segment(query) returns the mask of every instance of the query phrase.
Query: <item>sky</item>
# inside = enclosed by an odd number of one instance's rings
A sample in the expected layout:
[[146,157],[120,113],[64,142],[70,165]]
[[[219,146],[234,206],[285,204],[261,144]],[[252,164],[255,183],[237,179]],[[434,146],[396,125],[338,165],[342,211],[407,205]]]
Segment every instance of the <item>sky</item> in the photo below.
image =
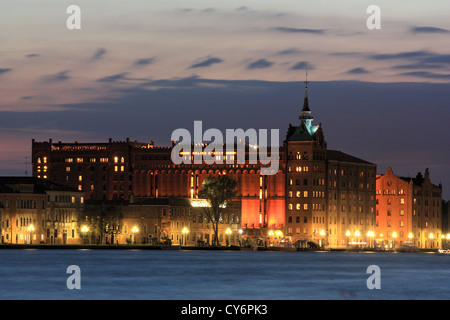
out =
[[[444,199],[450,199],[450,18],[449,0],[411,1],[318,0],[314,1],[292,0],[201,0],[139,0],[127,1],[105,0],[2,0],[0,14],[0,175],[21,175],[30,170],[31,139],[70,142],[107,142],[110,137],[117,140],[155,141],[157,145],[169,145],[172,132],[178,128],[193,129],[194,120],[202,120],[204,128],[280,129],[280,136],[284,138],[289,122],[296,126],[303,101],[305,75],[308,70],[310,104],[316,124],[322,123],[329,149],[340,150],[377,164],[379,173],[384,173],[389,165],[397,175],[413,176],[429,167],[433,184],[443,183]],[[66,11],[71,4],[81,8],[81,30],[68,30],[66,23],[71,14]],[[373,4],[380,8],[380,29],[369,29],[366,24],[373,14],[367,10]]]

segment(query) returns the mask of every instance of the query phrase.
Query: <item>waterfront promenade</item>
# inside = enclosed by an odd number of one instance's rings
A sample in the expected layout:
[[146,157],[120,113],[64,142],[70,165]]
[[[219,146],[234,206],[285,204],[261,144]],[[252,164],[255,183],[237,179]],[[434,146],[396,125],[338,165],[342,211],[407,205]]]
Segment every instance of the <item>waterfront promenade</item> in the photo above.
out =
[[[203,247],[199,246],[157,246],[138,244],[131,244],[117,245],[103,244],[95,245],[97,244],[62,245],[34,244],[4,244],[0,246],[0,250],[5,249],[20,249],[29,250],[33,249],[54,250],[187,250],[210,251],[262,251],[285,252],[377,252],[381,253],[404,252],[400,248],[385,250],[376,250],[372,248],[328,248],[316,250],[312,249],[273,247],[256,247],[222,246],[207,246]],[[438,249],[417,249],[413,252],[421,253],[426,252],[438,252]]]

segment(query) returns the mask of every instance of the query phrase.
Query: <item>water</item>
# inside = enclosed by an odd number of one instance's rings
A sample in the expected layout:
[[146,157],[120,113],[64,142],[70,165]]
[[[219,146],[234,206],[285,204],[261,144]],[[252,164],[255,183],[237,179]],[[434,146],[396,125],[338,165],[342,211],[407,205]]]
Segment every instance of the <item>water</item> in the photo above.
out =
[[[86,250],[0,250],[0,299],[59,299],[70,300],[74,299],[177,300],[286,300],[335,299],[421,299],[450,300],[450,255],[440,255],[429,253],[360,253],[338,252],[257,252],[215,251],[152,251],[140,250],[118,251]],[[78,265],[81,270],[81,290],[69,290],[65,284],[69,276],[66,272],[69,265]],[[381,270],[381,290],[368,290],[366,283],[369,276],[366,272],[369,265],[378,265]]]

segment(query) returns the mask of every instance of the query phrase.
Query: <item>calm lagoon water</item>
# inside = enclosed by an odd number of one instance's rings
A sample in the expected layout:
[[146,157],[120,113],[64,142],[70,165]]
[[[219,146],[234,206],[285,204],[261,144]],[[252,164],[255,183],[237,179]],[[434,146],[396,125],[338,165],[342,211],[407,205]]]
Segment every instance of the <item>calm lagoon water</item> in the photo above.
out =
[[[158,251],[136,250],[123,251],[83,250],[0,250],[0,299],[43,299],[84,300],[91,299],[114,300],[283,300],[338,299],[379,299],[383,300],[400,299],[419,299],[450,300],[450,255],[441,255],[430,253],[362,253],[340,252],[247,252],[225,251]],[[81,271],[81,290],[69,290],[65,284],[69,276],[66,272],[69,265],[78,265]],[[367,267],[377,265],[381,270],[381,290],[368,290],[366,283],[368,278]]]

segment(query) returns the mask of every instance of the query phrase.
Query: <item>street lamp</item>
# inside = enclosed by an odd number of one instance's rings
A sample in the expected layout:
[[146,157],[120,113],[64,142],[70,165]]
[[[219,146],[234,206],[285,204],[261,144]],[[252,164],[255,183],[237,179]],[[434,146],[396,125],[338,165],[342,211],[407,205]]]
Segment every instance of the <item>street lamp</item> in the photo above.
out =
[[324,247],[325,247],[324,242],[325,244],[325,238],[324,240],[325,234],[325,232],[322,228],[319,233],[322,238],[321,241],[321,246]]
[[83,235],[83,242],[84,242],[86,234],[89,232],[89,226],[88,228],[85,224],[81,229],[81,231]]
[[349,245],[349,238],[351,235],[350,231],[349,230],[346,232],[347,240],[347,248]]
[[[271,245],[271,236],[272,238],[275,234],[273,230],[270,230],[268,233],[269,241],[269,245]],[[265,245],[267,248],[267,243],[265,239],[264,243],[265,241]]]
[[408,235],[408,239],[410,240],[411,245],[414,245],[414,238],[413,240],[414,236],[413,233],[410,232]]
[[30,233],[30,244],[32,244],[32,237],[33,233],[35,230],[34,226],[31,224],[30,226],[29,224],[28,230]]
[[372,241],[374,240],[369,238],[374,238],[375,236],[374,232],[372,231],[368,231],[367,233],[367,237],[368,237],[370,242],[369,247],[373,246],[372,245],[372,243],[374,248],[375,247],[374,243],[371,242],[374,242]]
[[[188,228],[186,227],[184,227],[182,231],[182,233],[184,237],[184,245],[186,245],[186,241],[187,235],[189,232]],[[183,238],[181,242],[182,244],[183,240]]]
[[395,248],[396,244],[395,246],[397,235],[397,233],[395,232],[393,232],[392,236],[394,239],[393,248]]
[[134,226],[131,231],[132,231],[132,232],[134,235],[134,244],[136,244],[136,235],[139,231],[138,227],[136,226]]
[[242,244],[241,240],[242,242],[242,237],[243,231],[244,230],[240,229],[239,228],[239,232],[238,230],[239,234],[238,238],[239,236],[238,243],[239,241],[239,246],[243,245]]
[[431,244],[431,250],[433,247],[433,241],[434,237],[433,233],[430,233],[429,237]]
[[230,228],[226,228],[228,229],[225,231],[227,239],[226,241],[227,243],[227,247],[229,246],[230,236],[230,235],[232,232]]

